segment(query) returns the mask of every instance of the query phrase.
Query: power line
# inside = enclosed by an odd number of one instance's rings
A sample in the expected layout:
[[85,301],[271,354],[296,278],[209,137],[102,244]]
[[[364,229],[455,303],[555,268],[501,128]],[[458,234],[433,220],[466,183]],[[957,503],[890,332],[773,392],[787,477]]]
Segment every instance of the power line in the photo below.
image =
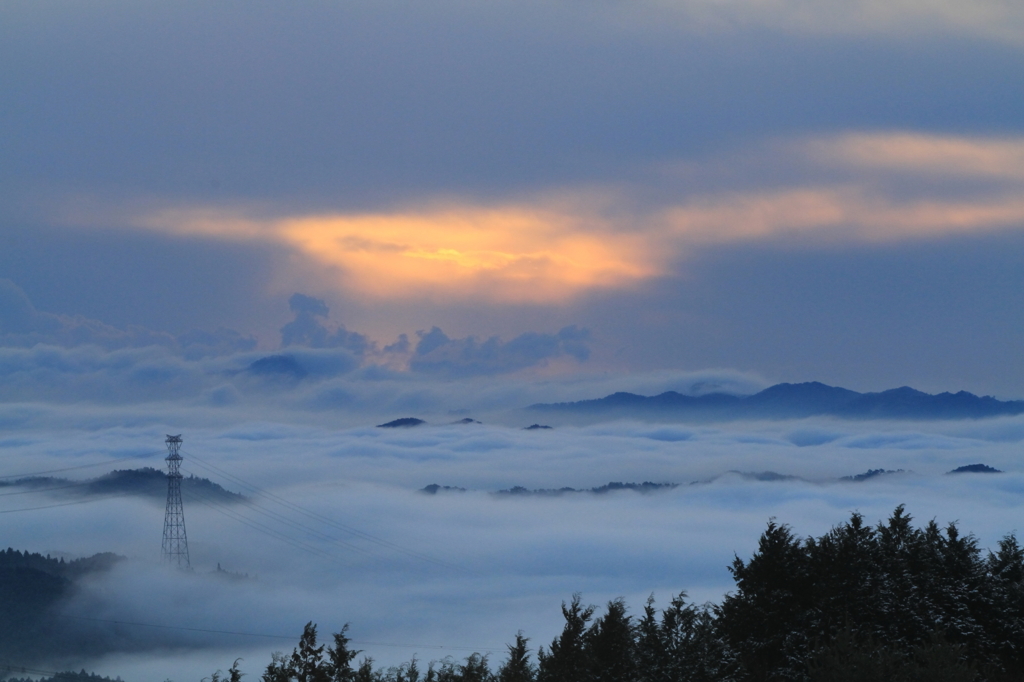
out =
[[19,512],[39,510],[77,505],[110,499],[129,496],[135,494],[130,492],[119,493],[70,502],[48,505],[24,508],[5,510],[0,510],[0,514],[6,514]]
[[[336,556],[271,528],[260,522],[246,517],[225,505],[205,496],[201,492],[186,489],[184,491],[186,497],[261,533],[268,535],[293,547],[320,557],[335,560],[340,560]],[[365,549],[321,533],[312,528],[290,520],[281,515],[249,502],[247,505],[257,512],[327,541],[336,543],[369,556],[374,555]],[[113,498],[137,495],[132,491],[124,492],[68,502],[4,510],[0,510],[0,514],[42,510],[89,503]],[[34,493],[80,487],[88,484],[84,482],[70,485],[34,490],[0,494],[4,496]]]
[[[321,540],[337,544],[369,556],[374,555],[366,549],[326,534],[310,526],[305,525],[264,507],[251,500],[240,501],[246,508],[298,530],[314,536]],[[224,504],[211,498],[207,497],[205,499],[214,504]],[[192,495],[200,491],[189,491]],[[225,503],[225,508],[229,508]]]
[[425,554],[413,551],[394,543],[341,523],[294,503],[286,499],[235,476],[199,458],[191,453],[187,453],[191,461],[208,470],[215,472],[256,493],[290,510],[372,543],[451,570],[465,570],[464,568],[455,566]]
[[88,485],[89,481],[83,481],[66,485],[33,489],[13,492],[0,493],[0,497],[38,493],[82,487]]
[[183,631],[196,632],[208,634],[223,634],[241,636],[294,640],[297,639],[292,636],[236,631],[231,631],[167,625],[130,621],[126,621],[79,616],[66,615],[63,617],[71,619],[121,625],[135,626]]
[[[289,510],[325,524],[376,545],[449,569],[459,568],[428,555],[413,551],[394,543],[341,523],[298,505],[229,473],[198,458],[193,454],[187,453],[190,459],[203,468],[232,480],[257,494]],[[257,513],[272,518],[281,523],[324,540],[367,555],[374,555],[366,549],[359,546],[325,534],[314,528],[288,518],[250,500],[247,504]],[[140,456],[116,458],[85,465],[2,476],[0,480],[22,478],[89,468],[120,461],[150,457],[158,453],[154,452]],[[299,547],[284,535],[257,522],[208,504],[212,508],[252,528],[271,535],[296,547],[325,556],[329,556],[307,545]],[[104,498],[93,499],[0,511],[0,513],[10,513],[40,510],[82,504]],[[0,497],[70,489],[87,484],[83,482],[26,491],[0,493]]]
[[313,546],[299,540],[295,540],[259,522],[247,518],[224,505],[209,498],[204,498],[192,491],[186,491],[186,495],[191,501],[195,501],[208,507],[215,511],[235,520],[244,525],[276,539],[296,548],[318,556],[322,558],[335,559],[338,558]]
[[[297,641],[296,636],[289,636],[273,634],[238,631],[232,631],[157,624],[134,621],[126,621],[79,616],[64,615],[63,617],[76,620],[91,621],[112,624],[144,627],[211,634],[220,634]],[[352,643],[360,645],[418,649],[456,650],[478,652],[502,649],[504,645],[500,647],[464,647],[439,645],[394,643],[349,639]]]
[[5,673],[21,673],[40,674],[54,676],[61,674],[61,672],[36,669],[22,666],[13,665],[8,662],[0,663],[0,672]]
[[124,461],[132,459],[145,459],[161,453],[155,452],[142,455],[136,455],[128,456],[106,460],[90,464],[33,472],[18,474],[0,476],[0,480],[26,478],[48,474],[90,468],[115,462]]

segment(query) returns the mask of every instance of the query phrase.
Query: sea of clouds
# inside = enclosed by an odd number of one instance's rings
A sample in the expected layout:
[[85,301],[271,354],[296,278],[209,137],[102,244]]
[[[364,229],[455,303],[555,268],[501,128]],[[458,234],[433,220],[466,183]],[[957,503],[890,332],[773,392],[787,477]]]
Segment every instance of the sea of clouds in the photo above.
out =
[[[115,349],[39,347],[0,349],[3,399],[0,409],[0,477],[63,469],[53,475],[82,480],[115,469],[163,466],[165,434],[183,434],[183,470],[247,495],[252,504],[228,507],[192,493],[184,497],[193,573],[170,571],[159,562],[163,501],[119,496],[64,506],[63,491],[0,496],[2,546],[75,558],[109,550],[130,558],[111,573],[91,580],[62,615],[68,622],[118,635],[126,651],[98,659],[53,661],[141,682],[200,679],[242,657],[241,668],[255,679],[276,650],[291,651],[306,621],[318,622],[323,636],[349,623],[355,644],[382,664],[489,652],[496,663],[519,629],[536,645],[546,644],[561,630],[560,602],[576,592],[595,605],[623,595],[636,611],[651,593],[662,606],[683,589],[696,601],[717,600],[732,587],[728,566],[736,556],[749,558],[769,517],[791,525],[798,535],[819,535],[857,511],[875,523],[903,503],[918,521],[958,522],[986,548],[1018,528],[1022,510],[1024,417],[948,422],[845,421],[828,419],[714,424],[615,422],[526,431],[537,416],[520,408],[533,402],[590,398],[621,389],[650,394],[665,390],[754,392],[765,382],[736,371],[615,376],[529,376],[446,378],[345,363],[345,349],[296,349],[290,352],[310,372],[302,378],[248,373],[259,352],[190,360],[160,347]],[[502,488],[591,488],[613,481],[681,484],[658,492],[567,493],[559,496],[496,496]],[[429,423],[410,429],[381,429],[375,425],[403,415],[424,418]],[[1006,473],[946,475],[953,468],[980,461]],[[837,479],[877,468],[906,470],[858,483]],[[766,470],[799,478],[766,482],[741,475]],[[420,490],[432,483],[466,489],[428,495]],[[251,578],[237,581],[213,572],[218,566]],[[485,423],[456,424],[467,415]]]
[[[248,496],[247,504],[228,505],[186,488],[184,502],[193,573],[171,570],[159,561],[164,502],[123,495],[82,499],[68,489],[34,492],[12,486],[0,491],[0,546],[70,558],[110,551],[130,558],[108,573],[91,577],[59,616],[66,627],[101,634],[118,652],[96,658],[56,657],[49,666],[91,670],[132,681],[198,680],[242,657],[241,670],[256,678],[276,651],[291,651],[306,621],[318,622],[323,637],[349,623],[354,644],[383,665],[487,652],[496,664],[519,629],[538,647],[561,631],[560,602],[578,591],[589,604],[624,596],[636,611],[650,594],[662,605],[683,589],[697,602],[716,601],[732,587],[728,566],[736,556],[749,557],[769,517],[791,525],[799,535],[819,535],[857,511],[877,522],[902,503],[919,520],[957,521],[986,548],[1018,528],[1024,475],[1019,464],[1024,417],[951,422],[809,420],[717,423],[608,422],[574,426],[567,417],[525,410],[532,403],[593,399],[616,391],[751,394],[769,385],[762,377],[734,370],[632,374],[586,371],[589,331],[573,327],[509,338],[450,337],[436,327],[386,345],[328,323],[324,302],[296,293],[279,349],[259,349],[253,339],[228,330],[171,336],[38,312],[14,284],[6,283],[0,353],[0,481],[41,474],[82,480],[119,468],[162,467],[166,434],[183,435],[184,471]],[[509,489],[591,488],[614,482],[677,484],[648,495],[633,491],[512,496],[495,493]],[[411,429],[382,429],[376,425],[401,417],[419,417],[427,423]],[[958,466],[982,462],[1004,473],[946,475]],[[871,469],[905,470],[859,483],[838,480]],[[791,478],[764,481],[748,475],[768,470]],[[453,487],[433,495],[421,491],[430,484]],[[524,430],[538,420],[554,429]]]

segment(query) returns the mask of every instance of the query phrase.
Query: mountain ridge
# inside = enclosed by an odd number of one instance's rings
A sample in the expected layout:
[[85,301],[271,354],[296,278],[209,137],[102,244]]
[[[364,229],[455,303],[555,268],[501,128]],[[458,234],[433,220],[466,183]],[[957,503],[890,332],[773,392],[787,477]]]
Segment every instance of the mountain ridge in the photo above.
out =
[[538,403],[528,406],[528,410],[579,416],[634,417],[686,417],[711,421],[724,421],[744,419],[788,419],[828,416],[850,419],[973,419],[1023,414],[1024,400],[1002,401],[990,396],[981,397],[965,391],[930,394],[905,386],[878,392],[862,393],[817,382],[779,383],[747,397],[716,392],[692,397],[672,390],[653,396],[646,396],[625,392],[616,392],[603,398],[559,403]]
[[[83,496],[134,495],[158,500],[167,497],[167,473],[149,466],[136,469],[114,470],[98,477],[82,480],[76,480],[47,476],[32,476],[9,481],[0,481],[0,488],[15,487],[31,489],[56,496]],[[223,503],[243,502],[246,498],[242,495],[228,490],[206,478],[189,475],[181,478],[182,491],[187,495]]]

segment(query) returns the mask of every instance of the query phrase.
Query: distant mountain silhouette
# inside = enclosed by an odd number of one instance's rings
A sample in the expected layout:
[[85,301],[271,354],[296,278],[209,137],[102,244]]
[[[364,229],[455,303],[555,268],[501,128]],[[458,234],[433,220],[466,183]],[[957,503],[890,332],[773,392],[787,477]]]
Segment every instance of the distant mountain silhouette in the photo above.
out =
[[789,419],[819,416],[831,416],[849,419],[974,419],[1024,413],[1024,401],[1001,401],[989,396],[980,397],[965,391],[932,395],[905,386],[877,393],[861,393],[816,382],[796,384],[781,383],[749,396],[738,396],[720,393],[690,396],[671,391],[651,397],[622,392],[615,393],[600,399],[561,403],[531,405],[528,410],[588,418],[606,418],[675,419],[709,421],[748,419]]
[[399,418],[383,424],[377,425],[377,428],[409,428],[419,426],[425,424],[425,421],[417,418],[407,417],[403,418]]

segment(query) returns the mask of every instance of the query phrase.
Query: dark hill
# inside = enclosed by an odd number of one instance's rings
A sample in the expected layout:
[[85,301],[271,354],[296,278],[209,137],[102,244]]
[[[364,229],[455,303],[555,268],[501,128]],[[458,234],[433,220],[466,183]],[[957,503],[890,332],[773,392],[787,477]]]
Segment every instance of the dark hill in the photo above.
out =
[[383,424],[378,425],[377,428],[409,428],[422,425],[426,423],[425,421],[417,418],[405,417],[407,418],[399,418]]
[[[0,482],[0,487],[21,487],[55,495],[103,495],[135,495],[165,500],[167,493],[167,475],[162,471],[149,467],[138,469],[116,470],[97,478],[81,481],[50,477],[33,477],[7,482]],[[182,489],[186,504],[192,499],[197,499],[218,502],[240,502],[245,500],[243,495],[229,491],[208,479],[190,475],[182,478]]]
[[715,393],[698,396],[688,396],[672,391],[651,397],[621,392],[598,399],[564,403],[531,405],[528,410],[586,418],[624,418],[717,421],[748,419],[793,419],[817,416],[830,416],[848,419],[975,419],[1024,413],[1024,401],[1001,401],[989,396],[980,397],[965,391],[932,395],[905,386],[877,393],[861,393],[816,382],[796,384],[785,383],[772,386],[754,395],[742,396]]
[[964,465],[946,473],[948,474],[975,473],[1003,473],[1003,471],[981,463],[976,464]]
[[51,617],[58,605],[73,594],[77,580],[87,575],[106,571],[124,558],[109,553],[97,554],[92,557],[70,561],[9,549],[0,552],[0,660],[15,659],[23,662],[30,661],[47,652],[81,650],[83,643],[75,640],[66,629],[67,622]]

